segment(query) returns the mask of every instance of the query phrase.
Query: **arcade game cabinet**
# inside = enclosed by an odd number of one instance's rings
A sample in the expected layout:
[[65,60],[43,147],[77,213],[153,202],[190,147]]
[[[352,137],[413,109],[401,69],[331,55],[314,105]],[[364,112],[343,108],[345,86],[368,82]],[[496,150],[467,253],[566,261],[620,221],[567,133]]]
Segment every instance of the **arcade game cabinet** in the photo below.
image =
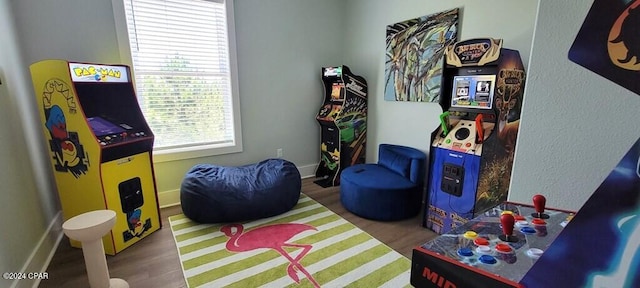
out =
[[334,67],[322,67],[322,80],[324,91],[324,100],[321,108],[316,118],[321,128],[321,159],[315,174],[318,179],[313,182],[323,187],[339,186],[340,174],[343,169],[352,165],[365,162],[367,106],[367,84],[364,78],[353,74],[346,65]]
[[489,38],[461,41],[447,47],[445,54],[446,64],[443,73],[443,91],[440,104],[445,112],[440,116],[441,126],[432,135],[430,164],[425,214],[423,225],[437,233],[441,234],[463,224],[488,209],[506,200],[511,176],[513,157],[519,125],[520,109],[523,97],[525,73],[518,51],[502,48],[502,40]]
[[[80,214],[94,210],[107,209],[117,212],[116,222],[111,232],[103,237],[105,252],[111,255],[118,253],[161,227],[152,160],[153,135],[140,110],[134,90],[129,67],[121,65],[107,65],[76,63],[60,60],[44,60],[31,65],[30,69],[45,136],[51,153],[51,163],[62,207],[64,221]],[[72,240],[71,246],[81,247],[79,242]]]

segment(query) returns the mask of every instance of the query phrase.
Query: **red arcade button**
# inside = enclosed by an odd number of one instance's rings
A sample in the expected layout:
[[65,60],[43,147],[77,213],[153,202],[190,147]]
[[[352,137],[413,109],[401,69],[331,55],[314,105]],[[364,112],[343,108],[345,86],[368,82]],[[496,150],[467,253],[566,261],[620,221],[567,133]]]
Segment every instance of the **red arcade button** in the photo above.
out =
[[489,245],[489,241],[485,238],[479,237],[474,240],[474,243],[479,246],[485,246]]
[[503,252],[504,253],[511,252],[512,250],[512,248],[507,244],[501,244],[503,243],[495,245],[495,249],[499,252]]
[[546,222],[543,220],[539,218],[536,218],[532,220],[532,223],[535,225],[546,225]]

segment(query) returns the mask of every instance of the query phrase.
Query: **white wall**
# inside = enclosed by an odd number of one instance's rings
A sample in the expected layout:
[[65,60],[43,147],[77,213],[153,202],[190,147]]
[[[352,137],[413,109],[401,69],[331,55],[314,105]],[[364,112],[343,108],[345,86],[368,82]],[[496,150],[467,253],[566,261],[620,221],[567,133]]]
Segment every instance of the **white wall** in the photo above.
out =
[[[34,118],[30,115],[34,97],[28,75],[28,69],[21,61],[21,49],[14,27],[11,5],[8,0],[0,0],[0,27],[4,27],[0,35],[0,90],[0,158],[2,162],[0,169],[0,230],[2,234],[0,244],[0,272],[19,272],[30,259],[41,265],[30,266],[31,271],[39,271],[56,240],[47,238],[49,225],[54,221],[60,208],[57,202],[57,196],[51,186],[51,174],[46,170],[33,170],[45,161],[44,142],[36,136],[41,134],[41,126],[36,126]],[[0,279],[0,287],[7,287],[12,284],[9,280]],[[38,247],[43,247],[44,251],[44,256],[38,252]]]
[[368,145],[367,162],[377,161],[377,145],[381,143],[394,143],[418,148],[428,154],[430,146],[430,136],[439,124],[439,116],[443,109],[436,103],[415,103],[384,101],[384,76],[385,34],[387,25],[458,7],[462,8],[458,35],[460,40],[482,37],[504,38],[504,47],[519,50],[525,66],[527,68],[536,13],[537,1],[533,0],[521,1],[496,0],[488,1],[436,1],[404,0],[391,2],[382,0],[352,0],[347,2],[347,16],[345,25],[347,33],[345,37],[345,64],[349,65],[353,72],[363,76],[369,81],[369,92]]
[[640,96],[568,60],[568,52],[591,6],[593,1],[571,1],[541,0],[525,92],[521,122],[509,200],[530,203],[532,195],[541,193],[547,196],[547,205],[573,210],[579,209],[591,194],[601,183],[640,136],[640,122],[638,118],[640,107]]

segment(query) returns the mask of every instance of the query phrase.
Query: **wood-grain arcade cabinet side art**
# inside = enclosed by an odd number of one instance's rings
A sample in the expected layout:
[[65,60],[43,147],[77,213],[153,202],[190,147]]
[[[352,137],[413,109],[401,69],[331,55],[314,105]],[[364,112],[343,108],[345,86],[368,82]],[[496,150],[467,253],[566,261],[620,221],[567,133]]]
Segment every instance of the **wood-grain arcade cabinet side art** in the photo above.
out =
[[317,178],[314,182],[322,187],[339,186],[340,172],[345,168],[358,163],[364,163],[366,154],[367,104],[367,83],[363,77],[353,75],[348,67],[344,65],[335,67],[322,67],[322,81],[324,93],[324,100],[316,118],[321,128],[321,159],[316,171]]
[[[116,222],[111,232],[103,237],[104,252],[113,256],[161,227],[152,159],[153,135],[140,110],[134,90],[129,67],[121,65],[106,65],[68,62],[63,60],[44,60],[30,65],[31,74],[41,119],[42,129],[50,151],[51,163],[61,203],[64,221],[89,211],[107,209],[117,212]],[[79,242],[71,239],[71,246],[81,247]]]

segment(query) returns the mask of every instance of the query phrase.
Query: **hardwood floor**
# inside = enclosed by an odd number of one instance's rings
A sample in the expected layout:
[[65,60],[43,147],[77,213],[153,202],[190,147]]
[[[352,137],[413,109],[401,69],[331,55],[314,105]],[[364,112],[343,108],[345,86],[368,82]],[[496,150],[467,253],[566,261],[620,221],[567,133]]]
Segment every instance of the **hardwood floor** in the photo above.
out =
[[[163,228],[142,239],[142,240],[114,256],[106,256],[111,278],[121,278],[126,280],[132,288],[157,287],[169,287],[173,288],[186,287],[181,268],[175,244],[167,217],[173,215],[181,213],[180,205],[161,209]],[[411,258],[412,249],[416,246],[436,237],[435,233],[421,226],[421,219],[422,213],[413,218],[401,221],[383,222],[374,221],[361,218],[345,210],[339,200],[339,187],[323,188],[313,183],[313,178],[307,178],[302,181],[302,192],[405,256]],[[89,287],[83,257],[82,250],[70,246],[68,238],[64,236],[47,270],[49,276],[49,280],[42,280],[39,287]]]

